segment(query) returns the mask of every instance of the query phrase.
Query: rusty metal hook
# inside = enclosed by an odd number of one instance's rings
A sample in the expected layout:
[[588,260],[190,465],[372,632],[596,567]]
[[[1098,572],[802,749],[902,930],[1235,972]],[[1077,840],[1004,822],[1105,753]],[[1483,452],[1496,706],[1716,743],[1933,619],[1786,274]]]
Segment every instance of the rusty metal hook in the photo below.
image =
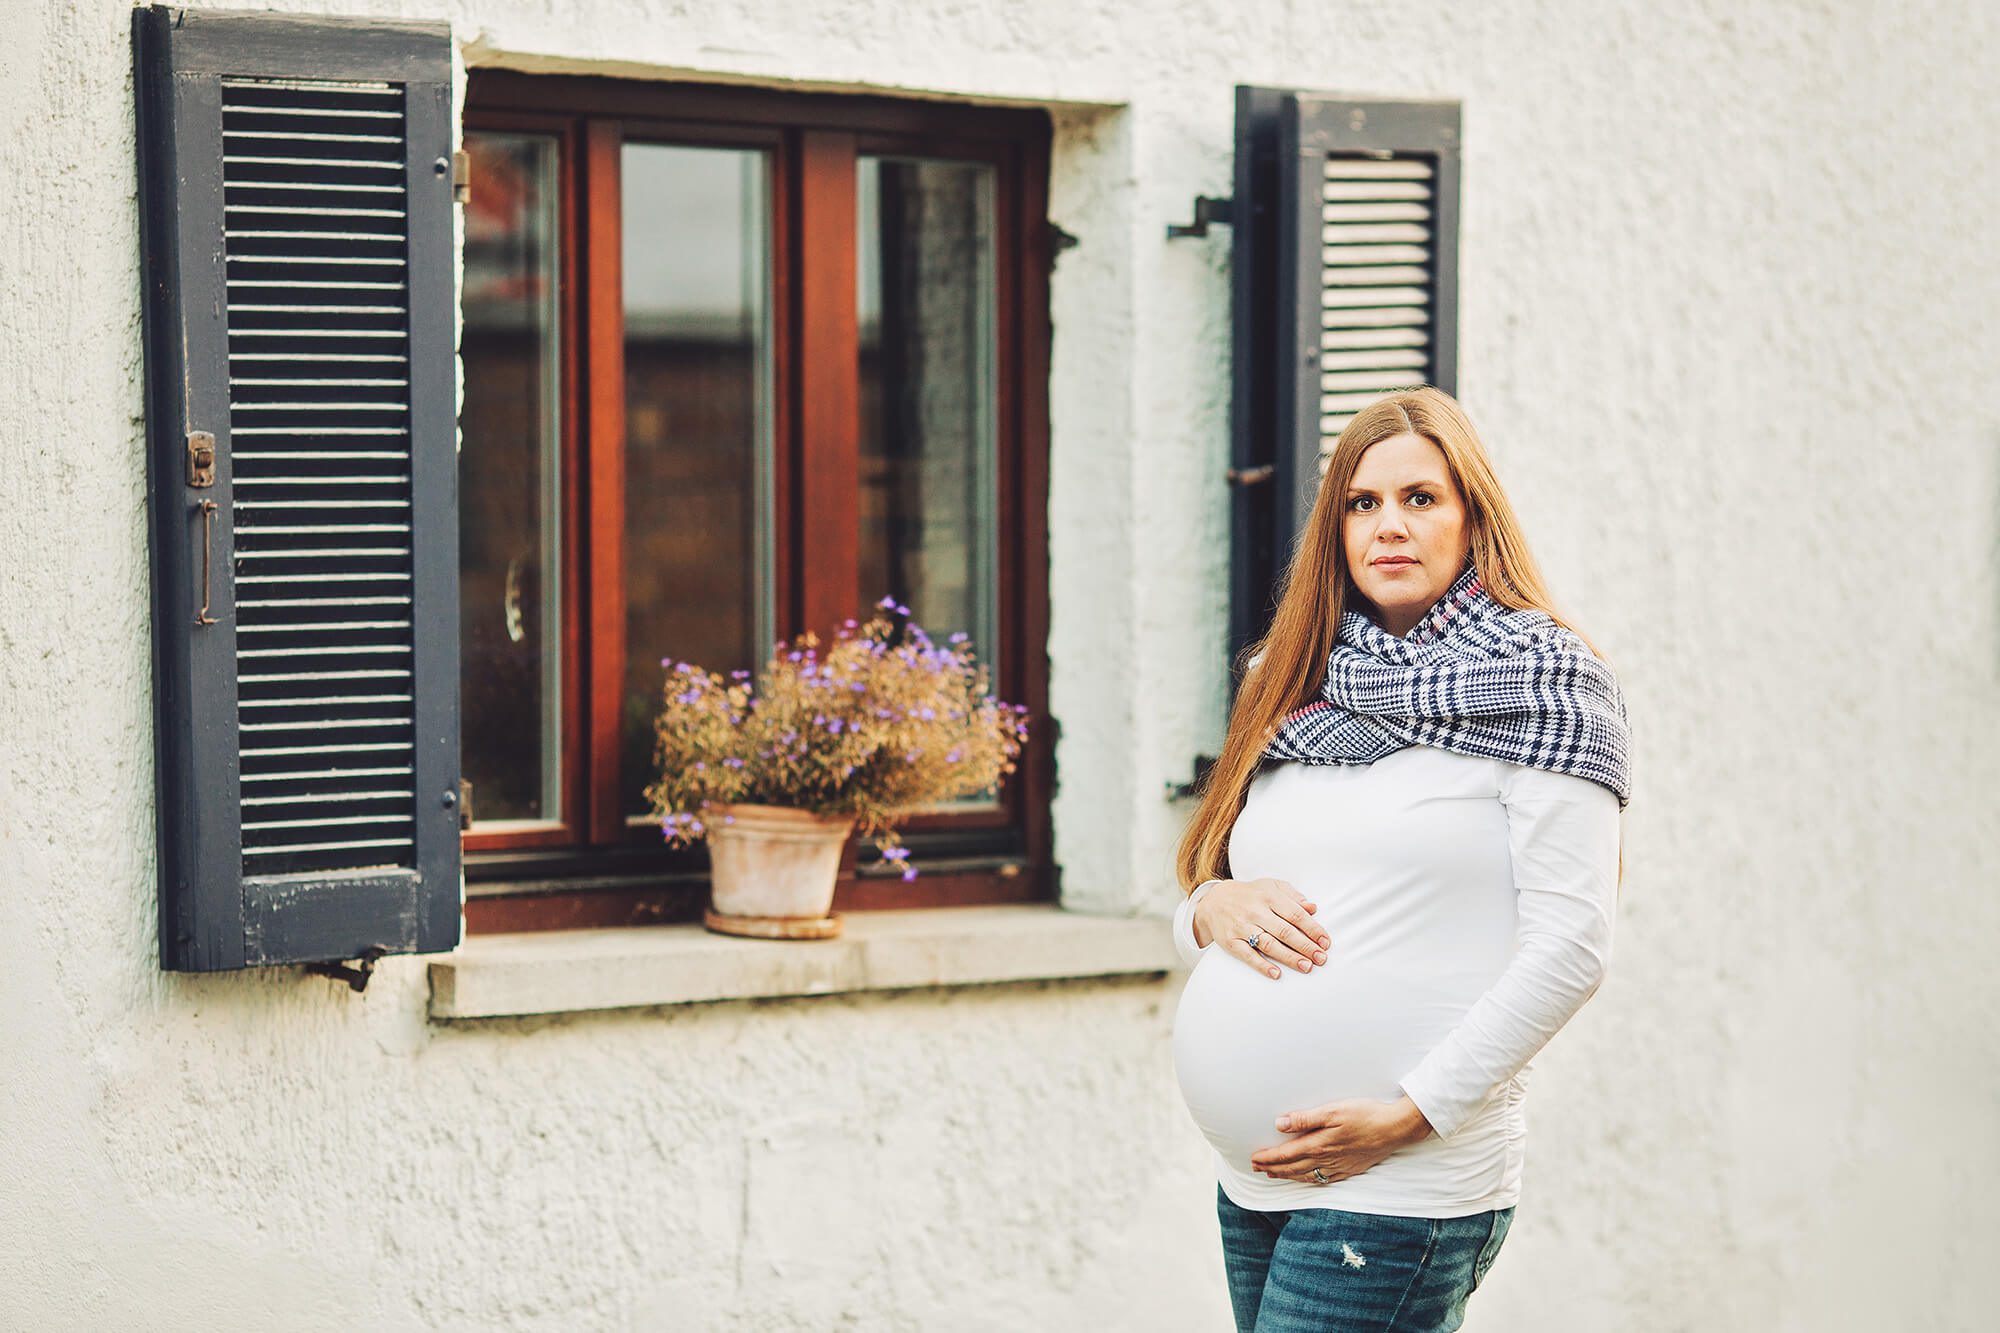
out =
[[203,521],[203,549],[202,572],[203,602],[194,622],[198,625],[216,624],[217,620],[209,615],[211,595],[210,588],[212,535],[213,516],[219,505],[212,500],[205,499],[199,502]]

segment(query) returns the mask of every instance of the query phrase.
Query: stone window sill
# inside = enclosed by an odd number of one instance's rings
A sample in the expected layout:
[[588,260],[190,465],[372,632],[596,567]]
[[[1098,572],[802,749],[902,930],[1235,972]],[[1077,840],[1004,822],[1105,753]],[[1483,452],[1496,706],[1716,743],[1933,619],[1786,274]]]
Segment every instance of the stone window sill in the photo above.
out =
[[1166,918],[1092,916],[1038,903],[845,913],[843,935],[830,940],[753,940],[715,934],[695,924],[477,935],[429,964],[431,1019],[445,1021],[761,998],[1071,978],[1161,974],[1181,968]]

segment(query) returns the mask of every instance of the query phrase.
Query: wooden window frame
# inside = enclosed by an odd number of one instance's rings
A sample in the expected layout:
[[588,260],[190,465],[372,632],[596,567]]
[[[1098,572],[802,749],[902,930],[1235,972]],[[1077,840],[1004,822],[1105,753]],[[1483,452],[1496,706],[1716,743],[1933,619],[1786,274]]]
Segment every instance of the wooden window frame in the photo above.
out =
[[850,838],[843,854],[834,910],[866,910],[1043,900],[1056,894],[1049,822],[1053,743],[1047,709],[1047,278],[1051,256],[1046,211],[1050,122],[1041,110],[474,69],[468,78],[465,131],[552,134],[558,143],[563,509],[564,825],[465,834],[468,932],[590,927],[698,919],[707,891],[706,850],[665,848],[657,829],[626,827],[616,799],[625,606],[622,576],[592,578],[592,566],[622,572],[624,381],[617,172],[624,141],[748,146],[771,152],[775,615],[780,638],[810,629],[830,641],[843,618],[866,616],[855,580],[859,562],[859,363],[856,321],[856,159],[864,153],[940,157],[987,162],[996,169],[996,431],[999,591],[995,693],[1029,708],[1030,741],[995,811],[914,815],[901,828],[923,873],[907,884]]

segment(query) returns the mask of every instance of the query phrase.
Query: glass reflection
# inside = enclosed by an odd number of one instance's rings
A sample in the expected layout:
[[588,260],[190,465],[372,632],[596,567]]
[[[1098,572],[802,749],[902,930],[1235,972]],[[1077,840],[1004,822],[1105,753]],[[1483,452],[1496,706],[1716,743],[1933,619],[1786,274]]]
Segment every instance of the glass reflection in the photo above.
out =
[[661,696],[663,656],[692,662],[717,673],[754,668],[774,635],[772,614],[769,242],[766,155],[757,151],[628,143],[621,152],[626,395],[625,568],[627,655],[621,723],[621,803],[630,823],[644,818],[643,787],[651,780],[653,720]]
[[[968,634],[979,657],[992,668],[997,656],[997,511],[995,449],[994,169],[984,164],[931,159],[862,157],[858,177],[858,300],[861,406],[860,467],[860,586],[866,603],[891,595],[940,643],[954,630]],[[945,806],[951,810],[990,804],[991,797],[977,797]]]
[[465,213],[462,448],[459,461],[462,743],[463,772],[472,785],[476,820],[561,820],[561,521],[558,310],[557,143],[547,136],[468,132],[472,193]]

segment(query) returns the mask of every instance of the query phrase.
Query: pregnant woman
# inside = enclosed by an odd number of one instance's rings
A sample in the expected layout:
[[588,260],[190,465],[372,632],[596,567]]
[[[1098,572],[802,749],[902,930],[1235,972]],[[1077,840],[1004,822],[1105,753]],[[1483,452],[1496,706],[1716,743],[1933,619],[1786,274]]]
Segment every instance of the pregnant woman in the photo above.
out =
[[1528,1062],[1597,989],[1607,969],[1621,864],[1621,814],[1630,797],[1625,704],[1616,677],[1584,637],[1556,614],[1511,506],[1466,415],[1451,396],[1426,386],[1377,399],[1342,431],[1288,572],[1270,632],[1252,648],[1221,756],[1209,772],[1176,861],[1186,896],[1174,920],[1177,945],[1192,964],[1172,1033],[1176,1072],[1191,1115],[1213,1146],[1224,1266],[1240,1333],[1453,1331],[1507,1236],[1522,1185]]

